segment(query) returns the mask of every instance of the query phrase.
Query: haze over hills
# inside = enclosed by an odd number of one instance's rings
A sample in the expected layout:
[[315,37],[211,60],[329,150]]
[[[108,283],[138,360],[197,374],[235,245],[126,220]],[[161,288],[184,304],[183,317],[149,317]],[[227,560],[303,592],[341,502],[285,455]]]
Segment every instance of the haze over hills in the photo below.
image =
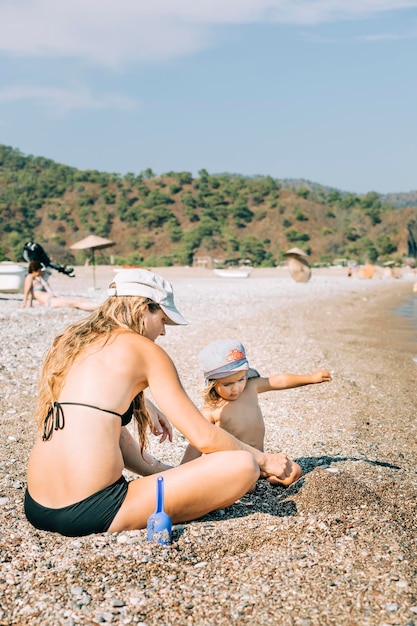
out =
[[[406,192],[394,192],[386,194],[378,194],[380,199],[383,204],[391,204],[394,208],[413,207],[417,207],[417,189]],[[284,187],[292,187],[297,188],[302,187],[306,187],[313,190],[320,188],[324,189],[329,192],[337,190],[335,187],[323,186],[317,183],[303,179],[286,179],[279,179],[281,183]],[[353,192],[338,190],[343,195],[348,195]]]
[[83,262],[83,252],[73,256],[69,246],[90,233],[111,239],[117,245],[100,253],[99,262],[108,262],[110,253],[118,263],[151,265],[191,264],[197,255],[227,260],[250,259],[256,266],[273,266],[281,263],[286,249],[296,246],[306,251],[312,263],[330,263],[339,257],[359,262],[372,261],[401,263],[406,257],[417,257],[417,192],[394,194],[390,204],[385,197],[372,191],[361,196],[301,179],[276,179],[269,176],[244,177],[237,174],[211,174],[202,169],[195,178],[188,172],[169,172],[157,177],[150,168],[140,173],[119,174],[72,168],[42,157],[24,155],[17,149],[0,144],[0,259],[21,260],[23,244],[29,240],[38,241],[57,262]]
[[[343,195],[349,195],[355,192],[339,189],[339,188],[321,184],[304,178],[278,178],[276,179],[283,187],[287,187],[296,189],[303,187],[313,190],[324,190],[328,192],[337,191]],[[394,208],[411,207],[417,206],[417,189],[406,192],[394,192],[383,194],[378,193],[379,198],[383,204],[391,204]],[[238,177],[242,175],[237,173],[221,172],[213,175],[220,176],[225,175]],[[252,176],[246,176],[244,177],[251,180],[259,178],[266,178],[262,175],[254,175]]]
[[[325,190],[326,192],[337,191],[344,196],[353,194],[353,192],[339,189],[336,187],[325,185],[302,178],[279,178],[275,180],[278,180],[282,186],[296,189],[304,187],[313,191],[316,190]],[[378,193],[379,198],[383,204],[391,204],[394,208],[413,207],[417,206],[417,189],[406,192],[394,192],[383,194]],[[266,176],[258,175],[245,178],[252,179],[263,178]],[[220,176],[226,174],[233,176],[240,176],[239,174],[219,173]]]

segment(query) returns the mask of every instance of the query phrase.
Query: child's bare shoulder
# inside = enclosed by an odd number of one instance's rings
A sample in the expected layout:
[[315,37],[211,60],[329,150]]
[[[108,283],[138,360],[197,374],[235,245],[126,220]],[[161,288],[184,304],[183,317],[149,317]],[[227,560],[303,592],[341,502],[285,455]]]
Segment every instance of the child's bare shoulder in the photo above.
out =
[[269,379],[264,377],[258,376],[257,377],[253,377],[248,379],[246,387],[246,389],[253,391],[257,393],[264,390],[265,388],[269,386]]

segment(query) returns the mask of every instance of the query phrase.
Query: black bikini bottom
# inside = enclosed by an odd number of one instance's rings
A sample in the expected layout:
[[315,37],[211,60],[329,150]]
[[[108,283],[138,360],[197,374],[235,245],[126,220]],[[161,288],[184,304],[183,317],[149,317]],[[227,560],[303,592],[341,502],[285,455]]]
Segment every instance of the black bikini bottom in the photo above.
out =
[[60,533],[66,536],[80,536],[107,531],[120,508],[127,494],[128,484],[122,475],[115,483],[74,504],[60,508],[51,508],[41,505],[34,501],[26,488],[24,504],[25,513],[28,520],[36,529]]

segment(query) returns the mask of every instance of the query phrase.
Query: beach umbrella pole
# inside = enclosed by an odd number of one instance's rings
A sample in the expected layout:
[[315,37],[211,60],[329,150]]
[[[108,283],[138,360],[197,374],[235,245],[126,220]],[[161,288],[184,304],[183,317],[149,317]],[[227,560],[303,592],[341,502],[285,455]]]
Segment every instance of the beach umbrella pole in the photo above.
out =
[[95,259],[94,248],[92,248],[92,257],[93,275],[93,285],[94,291],[96,288],[95,269]]
[[96,289],[95,268],[95,249],[103,249],[115,244],[112,241],[104,238],[93,235],[90,235],[70,246],[71,249],[76,250],[91,250],[91,262],[93,266],[92,270],[93,272],[93,289]]

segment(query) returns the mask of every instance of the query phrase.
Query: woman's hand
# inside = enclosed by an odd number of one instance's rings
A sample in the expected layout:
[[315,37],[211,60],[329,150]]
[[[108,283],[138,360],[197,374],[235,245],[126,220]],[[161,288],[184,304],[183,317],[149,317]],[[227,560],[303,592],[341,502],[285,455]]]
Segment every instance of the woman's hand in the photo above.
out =
[[[298,464],[290,459],[283,452],[278,454],[266,454],[266,465],[261,469],[261,474],[270,484],[274,485],[289,486],[302,477],[302,469]],[[274,466],[279,469],[280,473],[276,471],[270,473],[268,470]]]
[[265,459],[265,463],[261,469],[261,476],[265,478],[273,475],[283,481],[290,477],[293,470],[293,463],[286,454],[282,453],[273,454],[269,453],[264,453]]
[[152,434],[156,436],[160,436],[159,443],[163,443],[167,438],[172,443],[172,427],[169,421],[163,413],[151,402],[147,398],[146,402],[146,406],[152,421],[151,430]]
[[166,417],[162,413],[158,413],[155,420],[153,417],[153,424],[151,432],[156,436],[162,435],[158,443],[162,443],[168,438],[169,441],[172,442],[172,427],[170,423]]

